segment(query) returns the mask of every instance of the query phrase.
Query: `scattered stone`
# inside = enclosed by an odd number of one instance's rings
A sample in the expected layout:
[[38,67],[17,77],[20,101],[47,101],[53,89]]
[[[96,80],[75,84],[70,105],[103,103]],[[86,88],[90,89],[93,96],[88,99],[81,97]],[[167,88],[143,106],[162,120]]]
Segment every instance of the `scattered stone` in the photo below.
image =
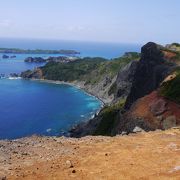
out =
[[169,143],[171,144],[167,145],[168,148],[172,149],[177,150],[177,144],[173,143]]
[[66,161],[66,166],[69,168],[73,168],[72,162],[69,160]]
[[128,133],[124,131],[120,134],[123,136],[128,134]]
[[6,176],[2,177],[0,177],[0,180],[7,180]]
[[144,130],[141,128],[137,126],[133,129],[133,133],[143,132]]
[[76,170],[72,170],[72,173],[76,173]]
[[29,155],[27,152],[25,152],[23,153],[21,154],[25,156]]
[[172,173],[178,171],[180,171],[180,166],[178,166],[174,167],[171,171],[168,172]]

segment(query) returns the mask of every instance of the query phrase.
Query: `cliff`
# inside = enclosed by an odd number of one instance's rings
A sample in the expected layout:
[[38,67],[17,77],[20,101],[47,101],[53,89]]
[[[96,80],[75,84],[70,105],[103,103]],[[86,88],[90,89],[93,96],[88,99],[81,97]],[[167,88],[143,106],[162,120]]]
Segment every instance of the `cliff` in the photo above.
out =
[[167,61],[164,56],[162,50],[165,49],[161,46],[151,42],[143,46],[141,52],[141,58],[137,66],[137,68],[133,78],[134,80],[131,90],[130,94],[128,96],[125,106],[128,109],[137,99],[142,97],[148,94],[154,90],[157,89],[160,84],[172,71],[176,65]]
[[[98,116],[86,123],[83,123],[74,128],[70,131],[72,136],[79,137],[90,134],[97,135],[108,135],[112,136],[120,133],[126,134],[143,130],[148,131],[158,129],[166,129],[171,127],[180,125],[179,114],[177,113],[179,110],[179,99],[180,94],[178,65],[179,59],[176,59],[178,52],[172,52],[168,49],[151,42],[142,47],[141,57],[139,61],[133,61],[120,70],[114,83],[111,87],[111,91],[114,95],[113,103],[110,106],[104,107]],[[163,81],[167,81],[169,79],[164,85]],[[176,77],[173,75],[177,73]],[[160,112],[157,114],[154,112]],[[175,77],[174,79],[170,77]]]
[[[70,131],[70,135],[74,137],[80,137],[88,135],[106,135],[113,136],[120,133],[124,133],[127,134],[136,131],[144,130],[147,131],[158,129],[165,129],[179,125],[179,114],[175,113],[179,110],[179,99],[177,102],[177,97],[179,97],[179,70],[178,70],[180,58],[179,57],[179,51],[172,51],[172,49],[150,42],[142,47],[141,56],[137,53],[127,53],[122,57],[110,61],[100,58],[86,58],[77,60],[66,64],[58,63],[49,63],[43,67],[35,70],[22,73],[22,77],[26,78],[45,79],[58,81],[69,82],[80,87],[90,93],[102,99],[105,103],[105,107],[94,118],[87,122],[84,122],[74,127]],[[177,74],[175,80],[170,77],[168,83],[164,84],[163,81],[167,81],[168,75],[173,76]],[[164,110],[161,114],[155,115],[154,112],[159,112],[164,105]]]

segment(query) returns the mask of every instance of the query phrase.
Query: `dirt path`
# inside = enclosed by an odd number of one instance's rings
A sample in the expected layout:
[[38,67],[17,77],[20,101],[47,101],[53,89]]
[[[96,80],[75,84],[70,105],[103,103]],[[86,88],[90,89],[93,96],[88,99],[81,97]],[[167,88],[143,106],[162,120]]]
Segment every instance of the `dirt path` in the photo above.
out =
[[0,141],[0,179],[15,179],[19,180],[24,179],[37,180],[49,179],[66,180],[72,179],[99,180],[103,179],[107,180],[110,179],[115,180],[134,179],[180,179],[180,129],[173,129],[166,131],[159,131],[147,133],[143,133],[126,136],[119,136],[111,138],[109,137],[88,137],[80,139],[57,138],[49,137],[38,137],[34,136],[29,138],[20,139],[15,141]]

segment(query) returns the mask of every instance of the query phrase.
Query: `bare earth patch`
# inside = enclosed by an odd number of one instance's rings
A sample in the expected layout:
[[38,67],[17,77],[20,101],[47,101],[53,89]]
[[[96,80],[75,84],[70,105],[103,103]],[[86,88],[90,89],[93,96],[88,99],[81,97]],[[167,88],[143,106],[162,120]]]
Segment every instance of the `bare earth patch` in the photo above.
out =
[[180,127],[165,131],[158,131],[146,133],[140,133],[127,136],[105,137],[87,137],[79,139],[48,137],[39,137],[35,136],[12,141],[0,141],[0,179],[15,179],[19,180],[24,179],[42,179],[40,180],[49,179],[65,180],[74,179],[96,180],[105,179],[121,180],[128,179],[180,179]]

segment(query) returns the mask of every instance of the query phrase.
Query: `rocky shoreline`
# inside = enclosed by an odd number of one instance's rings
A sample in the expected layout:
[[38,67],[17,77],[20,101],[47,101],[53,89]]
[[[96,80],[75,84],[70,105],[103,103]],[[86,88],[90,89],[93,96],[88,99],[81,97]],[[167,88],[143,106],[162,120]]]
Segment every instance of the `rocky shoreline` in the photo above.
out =
[[98,96],[98,95],[91,92],[87,90],[83,84],[85,82],[73,82],[57,81],[53,80],[39,79],[28,79],[28,80],[41,82],[44,83],[58,84],[61,85],[61,84],[63,85],[67,85],[75,87],[78,89],[82,90],[87,94],[94,97],[100,101],[101,101],[102,105],[102,107],[106,105],[110,100],[110,99],[103,98]]

